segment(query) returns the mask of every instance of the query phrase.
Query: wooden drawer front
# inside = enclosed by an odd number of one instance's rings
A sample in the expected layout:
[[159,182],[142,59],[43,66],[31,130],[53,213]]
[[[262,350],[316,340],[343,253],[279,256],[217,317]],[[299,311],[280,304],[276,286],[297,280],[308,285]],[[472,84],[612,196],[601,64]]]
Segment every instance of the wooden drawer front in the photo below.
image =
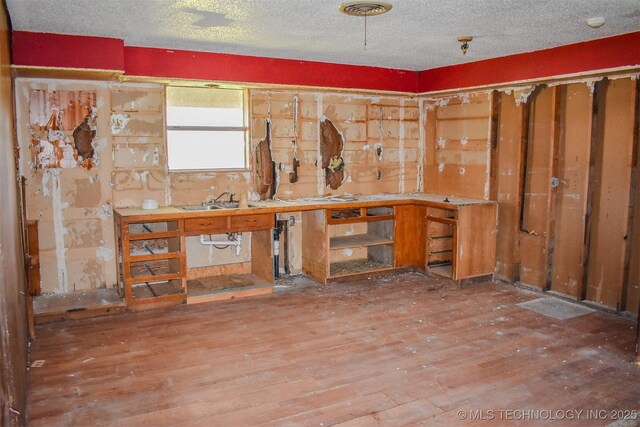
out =
[[211,217],[195,218],[185,219],[185,232],[190,233],[196,232],[204,234],[225,233],[228,231],[228,216],[217,216],[215,217]]
[[240,215],[231,217],[230,231],[241,231],[264,230],[273,228],[274,224],[274,214],[259,214],[257,215]]

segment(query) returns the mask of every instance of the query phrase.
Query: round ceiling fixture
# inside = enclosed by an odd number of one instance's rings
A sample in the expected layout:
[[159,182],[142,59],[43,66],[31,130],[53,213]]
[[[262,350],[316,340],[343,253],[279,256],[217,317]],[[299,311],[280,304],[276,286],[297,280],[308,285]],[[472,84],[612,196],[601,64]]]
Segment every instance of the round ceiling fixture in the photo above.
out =
[[339,9],[342,13],[353,16],[371,16],[380,15],[385,13],[392,9],[392,4],[381,2],[353,1],[344,3],[339,6]]

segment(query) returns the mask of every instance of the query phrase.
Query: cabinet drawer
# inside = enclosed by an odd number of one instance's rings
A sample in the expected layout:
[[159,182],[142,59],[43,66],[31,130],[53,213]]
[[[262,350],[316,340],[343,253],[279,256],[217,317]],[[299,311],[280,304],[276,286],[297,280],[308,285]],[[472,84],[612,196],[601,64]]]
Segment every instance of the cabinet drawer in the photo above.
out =
[[230,225],[231,231],[241,231],[262,230],[274,228],[274,214],[259,214],[257,215],[240,215],[231,217]]
[[193,218],[185,219],[185,231],[188,233],[199,232],[197,233],[207,234],[224,233],[228,231],[228,216],[214,216],[216,217]]

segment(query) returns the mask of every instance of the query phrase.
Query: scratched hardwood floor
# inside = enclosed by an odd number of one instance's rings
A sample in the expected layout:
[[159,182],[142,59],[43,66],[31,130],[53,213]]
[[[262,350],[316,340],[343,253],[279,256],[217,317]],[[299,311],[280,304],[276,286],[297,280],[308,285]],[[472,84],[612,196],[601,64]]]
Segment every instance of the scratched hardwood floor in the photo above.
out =
[[[415,273],[303,289],[242,300],[177,307],[91,319],[67,321],[39,326],[30,359],[45,359],[44,367],[30,369],[28,417],[30,426],[82,426],[105,425],[140,426],[236,426],[264,424],[278,426],[451,425],[468,424],[487,425],[487,421],[460,421],[458,411],[494,410],[494,421],[510,424],[513,420],[499,418],[500,410],[640,409],[640,368],[633,364],[634,322],[600,312],[562,321],[519,308],[516,303],[540,297],[507,285],[489,282],[460,287]],[[580,419],[554,425],[605,425],[612,421]]]

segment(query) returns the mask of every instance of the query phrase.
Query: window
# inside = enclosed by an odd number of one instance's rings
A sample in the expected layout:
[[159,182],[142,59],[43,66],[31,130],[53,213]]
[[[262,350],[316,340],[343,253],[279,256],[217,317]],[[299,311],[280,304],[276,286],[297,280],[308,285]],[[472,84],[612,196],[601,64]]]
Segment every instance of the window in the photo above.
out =
[[246,131],[244,113],[244,90],[183,87],[167,87],[166,105],[167,125],[167,139],[168,165],[170,170],[244,169],[246,165],[246,146],[245,139]]

